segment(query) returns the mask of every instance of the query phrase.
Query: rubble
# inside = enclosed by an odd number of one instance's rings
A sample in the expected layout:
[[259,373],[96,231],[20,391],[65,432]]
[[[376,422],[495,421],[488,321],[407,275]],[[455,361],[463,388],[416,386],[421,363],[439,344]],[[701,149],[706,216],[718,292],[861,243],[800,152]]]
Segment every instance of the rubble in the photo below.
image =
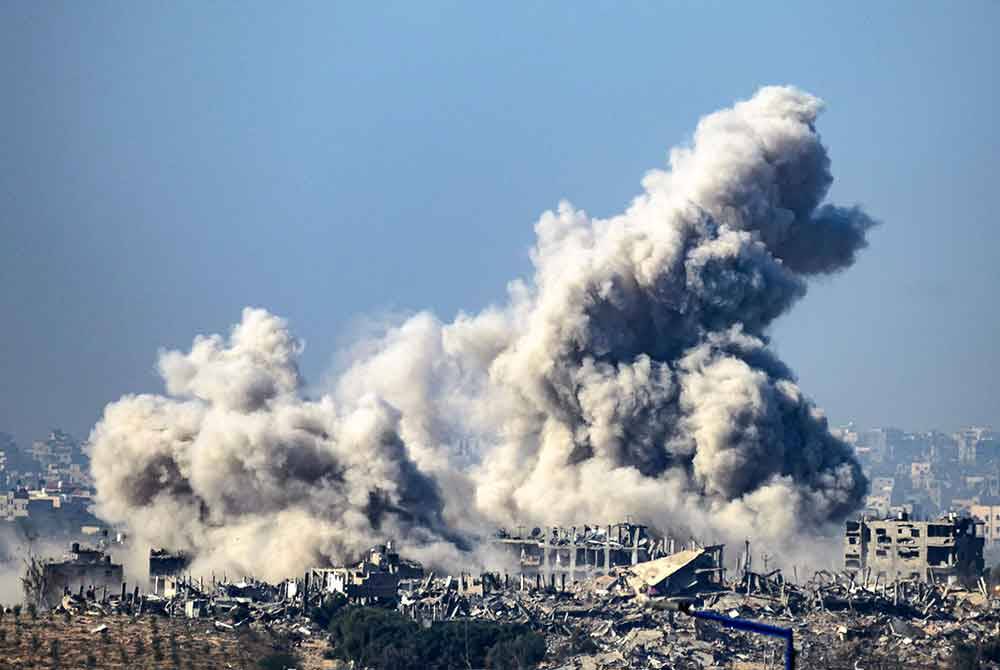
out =
[[[219,632],[266,631],[300,644],[308,639],[325,640],[326,632],[307,615],[332,596],[368,605],[374,590],[355,591],[326,576],[353,573],[367,580],[378,574],[379,606],[392,608],[425,627],[444,621],[481,620],[524,625],[545,637],[548,653],[542,667],[572,669],[768,667],[764,663],[780,664],[783,648],[778,642],[677,613],[677,602],[726,617],[752,620],[792,630],[800,668],[849,667],[859,659],[873,659],[868,667],[879,667],[877,659],[904,658],[912,669],[946,666],[958,645],[978,645],[1000,634],[1000,600],[993,600],[983,579],[962,583],[911,578],[886,580],[871,571],[820,571],[804,582],[787,579],[780,569],[757,573],[747,561],[728,579],[721,563],[721,547],[692,547],[653,560],[620,566],[574,580],[565,573],[424,575],[417,565],[400,561],[390,547],[377,547],[354,568],[312,569],[301,578],[273,585],[250,578],[197,579],[175,574],[170,589],[146,593],[123,582],[120,591],[83,587],[65,595],[54,610],[98,622],[101,617],[150,615],[197,620]],[[91,633],[98,635],[104,628],[96,624]]]
[[[749,619],[793,629],[799,667],[853,667],[853,660],[906,658],[911,668],[938,667],[946,664],[956,643],[976,645],[1000,633],[1000,602],[988,599],[982,583],[969,588],[947,583],[927,583],[917,578],[886,581],[862,573],[819,571],[805,583],[792,583],[778,570],[758,574],[746,568],[730,581],[723,581],[720,566],[694,568],[706,551],[695,549],[637,565],[614,568],[607,573],[563,585],[535,577],[486,574],[476,579],[485,586],[482,592],[471,593],[461,587],[471,576],[435,577],[400,584],[399,611],[424,625],[466,618],[525,624],[545,636],[549,649],[547,667],[569,670],[624,668],[728,668],[732,662],[758,663],[769,658],[779,668],[782,646],[749,633],[725,629],[708,622],[678,616],[667,604],[683,599],[702,609],[736,618]],[[685,574],[690,577],[708,574],[719,581],[691,579],[688,590],[657,589],[669,576]]]

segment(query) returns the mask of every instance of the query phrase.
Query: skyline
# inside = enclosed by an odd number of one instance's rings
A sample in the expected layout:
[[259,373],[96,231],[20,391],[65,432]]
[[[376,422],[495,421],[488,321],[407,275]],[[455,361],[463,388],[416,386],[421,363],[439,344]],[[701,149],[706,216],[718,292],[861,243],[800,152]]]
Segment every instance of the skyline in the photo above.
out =
[[[1000,395],[994,392],[1000,315],[990,309],[1000,270],[988,188],[997,169],[996,80],[987,73],[998,49],[989,34],[998,10],[986,2],[947,8],[916,4],[908,14],[855,4],[836,14],[817,4],[790,12],[776,6],[726,9],[739,20],[716,25],[712,7],[669,7],[624,13],[553,6],[502,16],[483,8],[439,6],[418,12],[399,5],[380,12],[305,5],[295,14],[253,6],[233,22],[227,5],[148,7],[6,4],[0,11],[0,79],[11,94],[0,120],[7,131],[0,163],[4,243],[0,263],[0,310],[14,317],[4,329],[0,366],[9,382],[0,393],[0,427],[25,444],[58,425],[84,440],[103,407],[126,393],[163,391],[154,369],[158,348],[187,349],[197,334],[226,333],[245,305],[261,306],[285,318],[307,344],[301,364],[307,381],[321,385],[338,351],[385,314],[430,309],[442,320],[503,301],[506,281],[529,274],[527,255],[537,217],[564,197],[598,217],[620,210],[637,193],[643,173],[663,166],[667,149],[688,139],[699,114],[749,96],[761,84],[794,84],[827,100],[820,131],[832,154],[835,180],[829,200],[860,202],[880,223],[852,271],[812,283],[809,294],[771,330],[775,348],[833,424],[888,425],[915,430],[998,423]],[[727,41],[725,55],[698,48],[712,39]],[[796,31],[801,24],[827,26],[823,32]],[[692,52],[701,57],[696,66],[680,67]]]

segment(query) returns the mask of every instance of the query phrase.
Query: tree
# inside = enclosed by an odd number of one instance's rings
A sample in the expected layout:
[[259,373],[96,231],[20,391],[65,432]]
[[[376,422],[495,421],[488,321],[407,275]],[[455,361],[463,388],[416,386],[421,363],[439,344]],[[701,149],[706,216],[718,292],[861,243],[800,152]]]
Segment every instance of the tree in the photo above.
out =
[[48,583],[45,571],[45,562],[39,559],[32,553],[24,560],[25,570],[24,575],[20,578],[26,602],[30,608],[34,607],[37,616],[37,608],[47,606],[45,599]]
[[471,667],[480,668],[485,667],[521,670],[533,667],[545,656],[545,640],[523,625],[498,623],[486,621],[460,621],[438,623],[426,630],[396,612],[382,609],[349,607],[342,610],[330,622],[329,629],[334,646],[329,656],[378,670],[452,670]]
[[290,668],[297,668],[300,662],[298,656],[289,652],[283,651],[269,654],[258,661],[257,666],[263,670],[286,670]]

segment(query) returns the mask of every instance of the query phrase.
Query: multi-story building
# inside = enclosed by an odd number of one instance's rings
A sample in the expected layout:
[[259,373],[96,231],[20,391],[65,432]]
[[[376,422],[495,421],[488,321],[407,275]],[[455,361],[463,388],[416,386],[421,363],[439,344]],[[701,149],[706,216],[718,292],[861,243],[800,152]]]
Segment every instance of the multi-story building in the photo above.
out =
[[23,489],[8,491],[5,496],[0,497],[0,521],[5,521],[12,522],[19,518],[27,517],[29,513],[28,511],[29,495],[27,491]]
[[888,516],[891,506],[891,495],[880,493],[881,494],[871,493],[866,498],[864,513],[865,515],[877,518]]
[[[58,605],[64,594],[82,592],[83,589],[104,589],[104,594],[117,592],[122,586],[124,574],[122,565],[111,563],[111,556],[99,550],[83,548],[77,543],[73,543],[71,553],[62,562],[50,562],[42,564],[44,579],[39,583],[34,585],[34,593],[29,595],[29,599],[47,607]],[[30,587],[25,585],[26,592],[31,591]]]
[[887,462],[895,460],[895,449],[903,440],[903,431],[892,428],[879,428],[865,431],[857,433],[856,448],[867,448],[870,452],[872,460],[877,463]]
[[1000,499],[984,499],[978,504],[974,504],[969,507],[970,513],[973,517],[982,522],[984,540],[987,546],[992,547],[1000,545]]
[[915,521],[901,513],[897,518],[877,520],[864,519],[847,522],[845,537],[845,567],[848,571],[859,572],[870,570],[873,576],[881,576],[883,580],[900,578],[936,581],[979,576],[984,568],[983,554],[984,538],[977,533],[978,522],[974,518],[953,516],[933,521]]
[[46,481],[51,482],[65,481],[77,484],[86,483],[88,479],[86,473],[87,458],[81,445],[70,435],[57,429],[52,431],[46,439],[33,442],[30,449],[30,454],[36,465],[36,469]]
[[918,490],[927,488],[927,483],[932,477],[932,466],[930,462],[926,461],[910,462],[910,476],[912,488]]
[[958,445],[959,462],[968,465],[972,465],[983,462],[995,462],[1000,455],[1000,441],[995,433],[987,427],[970,427],[957,432],[954,437]]

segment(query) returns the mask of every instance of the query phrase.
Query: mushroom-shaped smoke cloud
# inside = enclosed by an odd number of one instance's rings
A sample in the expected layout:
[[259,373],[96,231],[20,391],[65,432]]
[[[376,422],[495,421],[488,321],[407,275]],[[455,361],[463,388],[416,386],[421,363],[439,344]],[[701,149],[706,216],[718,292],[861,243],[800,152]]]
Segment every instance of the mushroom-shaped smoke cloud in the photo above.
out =
[[807,277],[851,266],[874,222],[859,209],[821,204],[832,181],[827,154],[814,126],[822,102],[791,87],[767,87],[748,100],[702,119],[690,147],[672,151],[668,169],[647,174],[643,193],[620,216],[598,221],[564,203],[538,221],[533,282],[512,282],[508,304],[445,324],[422,312],[356,348],[353,363],[319,400],[305,399],[295,361],[299,348],[281,320],[261,310],[248,309],[228,340],[198,337],[189,353],[162,352],[159,365],[170,397],[130,396],[108,406],[91,439],[100,513],[109,521],[124,522],[149,542],[194,551],[205,566],[231,565],[269,578],[294,574],[313,562],[342,560],[385,537],[399,538],[416,557],[444,564],[468,560],[471,539],[494,524],[607,522],[628,514],[674,532],[689,530],[726,540],[749,535],[783,543],[822,530],[858,507],[868,485],[848,448],[830,435],[824,415],[802,395],[790,370],[768,349],[767,327],[805,293]]

